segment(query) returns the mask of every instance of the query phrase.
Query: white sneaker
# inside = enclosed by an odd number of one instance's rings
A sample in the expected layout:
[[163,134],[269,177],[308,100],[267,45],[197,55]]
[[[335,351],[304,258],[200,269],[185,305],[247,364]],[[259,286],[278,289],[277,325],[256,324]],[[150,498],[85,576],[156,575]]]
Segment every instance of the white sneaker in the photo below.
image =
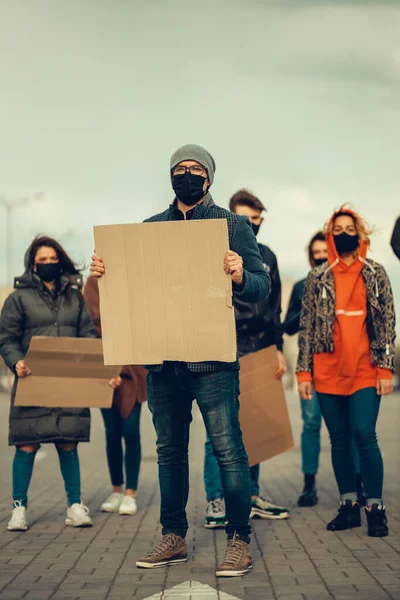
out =
[[128,495],[124,495],[123,499],[119,508],[119,514],[122,515],[133,515],[137,513],[137,507],[136,498],[133,497]]
[[89,509],[81,503],[75,503],[67,509],[66,525],[74,527],[90,527],[94,525],[89,515]]
[[115,492],[111,494],[101,506],[101,511],[104,512],[118,512],[119,509],[124,496],[123,495],[122,493],[115,493]]
[[287,519],[289,516],[289,511],[287,508],[273,504],[268,497],[263,496],[259,495],[252,499],[252,507],[251,511],[250,518],[273,519]]
[[14,508],[12,511],[12,516],[10,521],[9,521],[7,529],[10,531],[25,531],[28,529],[28,525],[26,515],[26,508],[22,505],[20,501],[14,501]]

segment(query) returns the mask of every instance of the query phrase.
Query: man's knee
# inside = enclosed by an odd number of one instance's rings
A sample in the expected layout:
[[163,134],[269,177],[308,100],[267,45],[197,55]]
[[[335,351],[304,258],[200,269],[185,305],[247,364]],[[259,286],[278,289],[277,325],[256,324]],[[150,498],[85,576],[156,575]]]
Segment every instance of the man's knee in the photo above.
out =
[[224,445],[217,443],[214,446],[214,454],[217,460],[220,465],[228,465],[240,462],[248,462],[247,454],[241,436],[237,440],[232,443]]
[[311,417],[310,419],[304,420],[304,424],[303,429],[308,432],[315,434],[319,434],[321,427],[321,419]]

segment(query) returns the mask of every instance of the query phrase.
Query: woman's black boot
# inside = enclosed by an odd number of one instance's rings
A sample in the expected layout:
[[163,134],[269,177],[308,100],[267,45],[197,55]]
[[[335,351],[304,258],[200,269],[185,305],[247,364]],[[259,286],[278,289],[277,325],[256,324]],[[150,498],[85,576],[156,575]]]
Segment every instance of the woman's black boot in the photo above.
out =
[[383,505],[373,504],[371,509],[365,508],[365,512],[367,517],[368,529],[368,535],[371,537],[384,537],[388,536],[389,532],[387,523],[388,523],[385,511],[385,507]]
[[304,488],[302,493],[298,499],[298,506],[307,507],[315,506],[318,502],[318,498],[315,485],[315,475],[305,474],[304,477]]
[[348,499],[340,506],[338,514],[332,521],[327,524],[327,529],[331,531],[340,531],[362,526],[361,525],[360,505],[356,502],[353,503],[352,501]]

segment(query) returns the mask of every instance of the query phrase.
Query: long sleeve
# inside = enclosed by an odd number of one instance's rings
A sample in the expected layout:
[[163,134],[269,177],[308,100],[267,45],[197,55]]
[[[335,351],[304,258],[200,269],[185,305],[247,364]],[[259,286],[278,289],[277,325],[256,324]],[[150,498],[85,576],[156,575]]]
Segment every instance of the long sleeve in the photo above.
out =
[[291,335],[295,335],[299,330],[300,325],[301,303],[303,289],[304,285],[304,281],[303,280],[296,283],[293,287],[292,291],[286,316],[283,324],[283,328],[286,334]]
[[396,330],[396,320],[393,294],[389,278],[383,266],[379,265],[377,281],[378,281],[380,303],[383,317],[386,335],[386,350],[377,365],[378,368],[394,371],[395,350]]
[[95,327],[97,337],[100,338],[102,337],[101,323],[100,313],[99,298],[99,289],[98,282],[97,278],[93,277],[89,277],[85,284],[84,291],[84,297],[86,301],[88,307]]
[[271,267],[270,273],[271,283],[271,291],[269,305],[271,313],[272,321],[274,343],[279,351],[282,351],[283,347],[283,329],[281,321],[281,282],[278,265],[275,255],[274,256],[274,261]]
[[248,219],[244,217],[239,217],[236,225],[231,244],[231,249],[242,257],[244,272],[243,283],[241,286],[233,285],[233,291],[236,298],[246,302],[257,303],[263,301],[269,296],[271,289],[271,279],[264,267],[258,247],[256,239]]
[[4,361],[8,368],[14,371],[15,366],[17,362],[24,359],[25,353],[22,347],[22,343],[24,324],[24,315],[23,310],[14,292],[6,300],[3,307],[0,318],[0,353]]
[[87,304],[85,298],[80,294],[80,308],[78,330],[78,337],[94,338],[97,337],[94,324]]
[[299,352],[296,373],[308,373],[312,374],[313,370],[314,345],[313,340],[314,340],[316,319],[315,288],[314,284],[315,280],[311,272],[308,276],[305,282],[303,296],[300,320],[299,335]]
[[392,234],[391,241],[391,246],[395,254],[400,261],[400,217],[396,220],[395,226]]

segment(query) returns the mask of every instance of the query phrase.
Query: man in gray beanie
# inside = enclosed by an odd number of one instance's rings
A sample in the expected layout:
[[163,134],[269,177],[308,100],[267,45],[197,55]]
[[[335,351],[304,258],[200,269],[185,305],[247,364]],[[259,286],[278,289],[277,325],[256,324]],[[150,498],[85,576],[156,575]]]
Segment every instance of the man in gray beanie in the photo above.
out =
[[[176,564],[188,560],[185,539],[188,527],[186,508],[189,490],[188,444],[192,402],[196,399],[202,414],[211,443],[220,468],[226,507],[228,541],[225,556],[216,572],[217,576],[240,576],[252,569],[252,560],[248,550],[251,530],[249,519],[251,508],[250,473],[246,451],[243,443],[239,420],[239,360],[232,363],[216,362],[191,363],[173,362],[148,366],[148,401],[157,435],[157,446],[161,500],[162,539],[151,552],[136,563],[137,567],[152,568]],[[147,222],[162,222],[178,220],[227,219],[230,249],[225,256],[224,271],[232,277],[234,298],[253,303],[262,302],[270,294],[270,278],[264,267],[249,220],[215,205],[209,190],[214,180],[215,162],[210,153],[202,147],[190,144],[179,148],[171,158],[170,171],[175,200],[167,210],[147,220]],[[91,271],[93,276],[101,277],[105,271],[103,260],[95,254],[92,258]]]

